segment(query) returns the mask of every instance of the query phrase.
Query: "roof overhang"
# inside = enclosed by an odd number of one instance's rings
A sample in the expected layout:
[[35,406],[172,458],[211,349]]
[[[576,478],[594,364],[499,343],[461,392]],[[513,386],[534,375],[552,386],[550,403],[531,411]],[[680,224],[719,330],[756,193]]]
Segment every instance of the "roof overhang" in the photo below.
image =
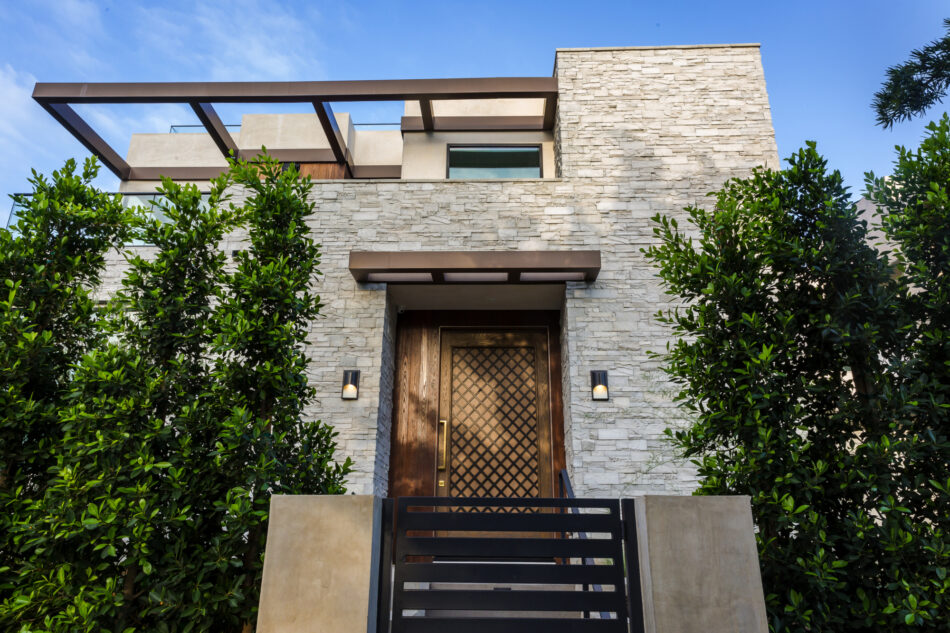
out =
[[[213,103],[311,103],[330,143],[329,160],[344,165],[354,175],[354,165],[334,119],[331,102],[419,100],[422,116],[404,122],[404,129],[427,131],[482,131],[487,129],[524,130],[553,129],[558,91],[557,79],[553,77],[503,77],[395,80],[283,82],[169,82],[147,83],[36,83],[32,97],[116,175],[124,180],[151,175],[151,171],[138,171],[127,163],[71,106],[77,104],[137,104],[188,103],[223,155],[239,155],[237,145],[213,108]],[[439,117],[433,115],[432,100],[511,99],[517,98],[544,98],[543,116],[537,117],[508,117],[496,122],[490,117]]]
[[581,251],[440,251],[388,252],[350,251],[349,269],[355,280],[361,283],[414,283],[418,284],[447,283],[561,283],[569,281],[594,282],[599,274],[601,263],[600,250]]

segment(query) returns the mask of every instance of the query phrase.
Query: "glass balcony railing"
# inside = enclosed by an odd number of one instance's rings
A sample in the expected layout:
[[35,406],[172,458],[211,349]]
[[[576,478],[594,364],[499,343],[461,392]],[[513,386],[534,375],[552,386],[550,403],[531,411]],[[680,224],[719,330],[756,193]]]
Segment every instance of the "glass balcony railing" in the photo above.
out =
[[[206,133],[206,128],[200,124],[177,124],[175,125],[171,125],[169,133],[173,134],[180,133]],[[235,133],[240,132],[241,126],[240,124],[224,124],[227,131],[231,133]]]
[[393,123],[383,122],[376,122],[374,123],[351,123],[355,128],[360,129],[360,128],[372,130],[401,130],[401,123],[397,122]]
[[[131,193],[122,193],[122,205],[127,208],[136,207],[141,207],[152,217],[164,223],[169,222],[169,217],[161,210],[167,203],[166,199],[161,195],[153,192],[147,193],[129,192]],[[9,230],[14,230],[14,225],[19,217],[18,210],[22,206],[14,200],[4,225]],[[206,193],[202,193],[202,204],[206,205],[210,196]],[[140,240],[134,240],[131,245],[148,245]],[[29,196],[33,194],[14,194],[22,196]]]
[[[10,210],[3,224],[4,228],[10,229],[17,220],[17,209],[22,206],[15,200],[13,200],[11,206]],[[28,196],[32,194],[12,194],[18,196]]]

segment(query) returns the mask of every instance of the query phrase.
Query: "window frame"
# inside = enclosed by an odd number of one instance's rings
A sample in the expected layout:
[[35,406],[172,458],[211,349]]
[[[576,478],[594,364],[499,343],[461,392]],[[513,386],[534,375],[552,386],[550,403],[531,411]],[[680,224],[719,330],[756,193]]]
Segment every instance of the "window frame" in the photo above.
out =
[[[539,175],[537,179],[544,179],[544,164],[543,142],[533,143],[483,143],[447,143],[445,155],[445,179],[454,181],[473,180],[480,180],[478,179],[466,179],[458,178],[454,179],[450,177],[450,153],[453,148],[535,148],[538,150],[539,162]],[[535,178],[517,178],[517,180],[535,180]],[[497,178],[485,180],[507,180],[504,178]]]

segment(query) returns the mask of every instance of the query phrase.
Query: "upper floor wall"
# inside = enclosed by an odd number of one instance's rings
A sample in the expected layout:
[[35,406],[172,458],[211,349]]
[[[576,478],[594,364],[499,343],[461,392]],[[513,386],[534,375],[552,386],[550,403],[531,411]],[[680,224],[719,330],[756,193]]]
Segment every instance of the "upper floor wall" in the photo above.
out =
[[[545,118],[545,98],[481,98],[434,100],[429,103],[429,131],[424,130],[420,100],[406,99],[400,130],[360,129],[344,111],[333,115],[347,163],[325,161],[333,146],[317,114],[244,114],[239,131],[232,134],[237,149],[246,157],[265,147],[286,162],[300,163],[302,172],[317,179],[380,178],[408,180],[450,180],[450,149],[477,146],[537,148],[539,165],[536,178],[594,178],[636,184],[637,190],[685,190],[701,185],[711,191],[721,182],[723,174],[741,175],[760,164],[779,166],[763,70],[758,44],[699,46],[560,49],[556,52],[557,108],[551,129],[526,129]],[[133,168],[194,167],[223,169],[226,163],[212,136],[206,133],[187,134],[134,134],[125,160]],[[155,186],[152,181],[124,180],[122,191],[149,191]],[[432,116],[437,121],[464,122],[431,127]]]
[[725,175],[746,175],[753,167],[764,164],[777,168],[779,164],[759,46],[755,44],[728,45],[558,49],[555,70],[559,94],[556,132],[558,171],[562,178],[593,178],[629,183],[639,191],[686,191],[699,186],[709,192],[718,187]]

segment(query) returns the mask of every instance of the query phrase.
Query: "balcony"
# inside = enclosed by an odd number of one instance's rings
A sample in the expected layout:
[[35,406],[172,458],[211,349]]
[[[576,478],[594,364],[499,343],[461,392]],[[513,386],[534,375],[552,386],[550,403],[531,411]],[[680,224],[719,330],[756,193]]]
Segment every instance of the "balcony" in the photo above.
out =
[[[179,180],[204,182],[227,169],[226,157],[252,158],[264,147],[279,161],[299,163],[301,172],[314,178],[364,179],[551,178],[554,173],[554,129],[557,98],[557,79],[549,77],[314,82],[143,83],[117,84],[36,84],[33,98],[125,183],[154,181],[164,175]],[[71,106],[77,104],[162,104],[188,103],[201,125],[174,125],[168,134],[133,134],[127,156],[123,159]],[[355,102],[401,102],[403,114],[399,123],[354,122],[347,112],[334,112],[333,106]],[[304,112],[242,115],[240,124],[224,124],[213,104],[303,104]],[[455,153],[467,163],[452,170],[451,148],[469,148]]]

